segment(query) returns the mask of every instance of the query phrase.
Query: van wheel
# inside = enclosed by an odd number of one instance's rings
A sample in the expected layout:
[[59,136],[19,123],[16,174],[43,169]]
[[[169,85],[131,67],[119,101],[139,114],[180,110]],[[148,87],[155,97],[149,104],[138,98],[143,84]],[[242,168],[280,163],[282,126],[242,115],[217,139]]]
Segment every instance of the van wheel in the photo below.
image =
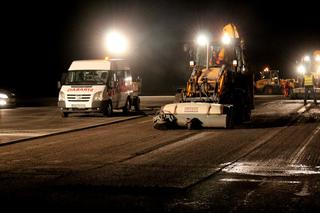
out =
[[134,104],[133,102],[135,112],[139,112],[140,110],[140,99],[141,98],[137,97],[135,98],[134,99]]
[[112,116],[113,112],[112,103],[110,102],[108,102],[105,106],[102,111],[103,115],[108,117]]
[[130,98],[128,98],[124,107],[123,108],[123,113],[128,114],[126,113],[130,112],[131,108],[131,103]]
[[69,113],[67,112],[61,112],[61,117],[68,117]]

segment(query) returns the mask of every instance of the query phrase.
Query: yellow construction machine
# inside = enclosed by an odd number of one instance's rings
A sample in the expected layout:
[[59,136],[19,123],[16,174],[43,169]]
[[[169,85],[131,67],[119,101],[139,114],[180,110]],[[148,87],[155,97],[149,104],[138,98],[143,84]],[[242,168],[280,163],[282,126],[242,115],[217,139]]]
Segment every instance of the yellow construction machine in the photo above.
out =
[[189,127],[187,128],[209,127],[232,128],[234,124],[250,120],[251,111],[254,107],[254,83],[253,74],[248,68],[245,50],[245,41],[240,37],[235,25],[231,23],[224,26],[221,35],[221,40],[198,38],[199,43],[204,43],[204,45],[200,46],[193,43],[186,48],[188,55],[190,66],[188,70],[191,74],[187,82],[186,87],[180,90],[176,95],[176,99],[175,103],[165,105],[161,109],[159,114],[153,118],[154,128],[161,129],[167,129],[171,127]]

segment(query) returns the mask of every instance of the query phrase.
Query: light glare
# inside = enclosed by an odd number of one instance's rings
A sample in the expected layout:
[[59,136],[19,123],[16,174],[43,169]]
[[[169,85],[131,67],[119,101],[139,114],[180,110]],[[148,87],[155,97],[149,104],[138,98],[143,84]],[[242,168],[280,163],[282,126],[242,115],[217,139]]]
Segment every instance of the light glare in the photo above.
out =
[[0,94],[0,98],[7,99],[8,97],[8,95],[1,93]]
[[298,73],[303,74],[305,74],[306,69],[305,68],[303,65],[299,65],[297,69],[298,71]]
[[310,62],[311,59],[309,55],[305,55],[307,56],[304,56],[303,60],[307,62]]
[[128,42],[126,38],[121,34],[117,32],[113,31],[113,32],[108,33],[106,37],[106,46],[107,50],[111,53],[121,54],[126,52],[128,47]]
[[222,43],[226,45],[229,45],[231,42],[231,37],[229,35],[225,34],[224,34],[222,38]]
[[0,106],[5,106],[7,103],[5,100],[0,100]]
[[208,44],[208,39],[206,35],[202,34],[200,34],[197,38],[197,44],[201,45],[199,46],[203,46],[207,44]]

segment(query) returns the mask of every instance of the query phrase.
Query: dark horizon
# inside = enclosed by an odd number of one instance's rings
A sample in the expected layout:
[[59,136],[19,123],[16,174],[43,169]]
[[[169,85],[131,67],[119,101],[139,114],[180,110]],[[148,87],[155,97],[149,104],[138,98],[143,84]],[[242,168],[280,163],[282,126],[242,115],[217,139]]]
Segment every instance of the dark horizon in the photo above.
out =
[[130,57],[134,74],[140,76],[143,80],[143,93],[173,93],[176,88],[183,86],[190,73],[186,73],[183,48],[183,43],[192,39],[198,31],[205,30],[214,33],[221,30],[222,26],[230,22],[235,23],[247,44],[249,62],[254,72],[260,72],[266,65],[273,69],[279,69],[283,77],[293,77],[295,61],[303,54],[314,49],[320,49],[320,30],[317,24],[318,20],[316,16],[317,8],[315,1],[305,1],[301,3],[280,3],[276,1],[257,2],[253,1],[203,1],[192,2],[178,1],[76,1],[58,1],[9,3],[3,8],[9,12],[1,15],[3,21],[2,40],[4,44],[3,55],[5,64],[0,81],[0,88],[7,88],[15,92],[19,95],[29,96],[56,96],[58,91],[56,86],[57,82],[73,60],[105,58],[106,54],[102,43],[104,34],[108,29],[115,28],[121,30],[127,34],[131,44]]

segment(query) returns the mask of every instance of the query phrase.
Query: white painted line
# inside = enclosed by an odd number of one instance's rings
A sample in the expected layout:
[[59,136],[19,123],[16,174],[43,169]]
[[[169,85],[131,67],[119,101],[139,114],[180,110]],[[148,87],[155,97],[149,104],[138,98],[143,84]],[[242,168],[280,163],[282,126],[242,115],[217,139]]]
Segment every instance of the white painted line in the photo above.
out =
[[42,133],[22,133],[16,132],[14,133],[0,133],[0,137],[3,136],[7,136],[11,137],[9,136],[24,137],[33,137],[47,134],[50,132]]
[[138,122],[138,124],[151,123],[152,123],[152,120],[148,120],[144,121]]
[[222,178],[224,179],[220,179],[219,181],[224,182],[260,182],[269,183],[267,182],[276,183],[282,183],[295,184],[299,184],[302,182],[300,181],[294,181],[278,180],[273,180],[257,179],[246,179],[230,178]]
[[312,105],[309,103],[305,106],[304,106],[298,110],[299,115],[300,114],[306,111],[307,109],[308,108]]
[[222,171],[227,173],[236,174],[255,175],[267,177],[277,176],[286,177],[290,176],[307,175],[319,175],[320,173],[320,172],[319,168],[316,168],[304,165],[296,165],[280,166],[276,166],[278,165],[272,166],[264,163],[256,162],[241,162],[234,164],[228,168],[223,169]]

